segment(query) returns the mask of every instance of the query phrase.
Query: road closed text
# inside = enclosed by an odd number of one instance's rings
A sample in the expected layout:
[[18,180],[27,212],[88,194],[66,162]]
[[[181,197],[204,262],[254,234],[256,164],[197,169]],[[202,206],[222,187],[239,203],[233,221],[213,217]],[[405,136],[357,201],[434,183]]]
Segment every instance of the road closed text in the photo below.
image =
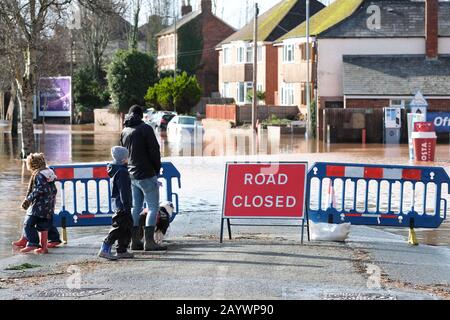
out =
[[307,170],[305,164],[283,164],[277,165],[277,169],[270,173],[265,173],[265,168],[263,164],[230,164],[227,171],[225,211],[224,212],[225,216],[246,217],[300,217],[303,215],[304,187],[305,175]]

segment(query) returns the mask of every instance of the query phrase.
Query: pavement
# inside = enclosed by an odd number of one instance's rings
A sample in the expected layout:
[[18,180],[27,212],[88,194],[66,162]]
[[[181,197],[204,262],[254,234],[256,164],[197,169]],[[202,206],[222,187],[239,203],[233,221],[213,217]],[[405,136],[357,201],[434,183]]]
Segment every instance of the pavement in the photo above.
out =
[[[372,228],[353,226],[347,243],[313,242],[301,245],[297,230],[293,228],[255,229],[244,228],[234,231],[234,240],[219,244],[218,235],[200,233],[168,238],[169,252],[157,254],[143,253],[137,254],[135,259],[112,262],[101,260],[95,256],[105,232],[72,240],[67,246],[53,250],[47,256],[25,255],[16,255],[0,260],[0,299],[158,299],[167,300],[190,299],[208,300],[213,299],[260,299],[296,300],[309,299],[354,300],[433,300],[450,298],[450,249],[426,246],[410,247],[403,237]],[[21,271],[7,271],[8,267],[19,266],[28,263],[39,267]]]

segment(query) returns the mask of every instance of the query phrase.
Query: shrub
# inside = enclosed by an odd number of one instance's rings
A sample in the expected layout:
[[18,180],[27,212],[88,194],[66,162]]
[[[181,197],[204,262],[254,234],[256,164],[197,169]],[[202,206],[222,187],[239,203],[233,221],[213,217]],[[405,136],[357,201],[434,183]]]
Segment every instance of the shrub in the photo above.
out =
[[91,110],[98,107],[102,107],[106,106],[109,102],[110,95],[107,86],[100,83],[96,78],[95,74],[91,69],[87,67],[83,67],[77,71],[74,75],[73,80],[73,91],[75,104],[78,110]]
[[134,50],[125,51],[121,50],[117,52],[108,68],[108,83],[111,94],[113,108],[122,113],[127,113],[130,107],[135,104],[144,105],[146,92],[149,87],[154,85],[158,78],[157,75],[156,64],[154,58],[147,54]]
[[175,110],[179,113],[189,113],[190,111],[200,100],[202,93],[200,86],[195,76],[189,76],[185,71],[175,79],[168,77],[162,79],[152,87],[148,88],[145,100],[148,107],[153,107],[157,109],[161,109],[171,111]]

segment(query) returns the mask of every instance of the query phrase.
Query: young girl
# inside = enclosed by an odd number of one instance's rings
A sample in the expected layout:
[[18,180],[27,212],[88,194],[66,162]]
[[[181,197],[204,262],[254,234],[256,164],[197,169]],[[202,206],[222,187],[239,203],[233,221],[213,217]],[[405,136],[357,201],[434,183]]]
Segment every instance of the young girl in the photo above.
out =
[[[52,227],[52,218],[54,213],[57,190],[55,184],[56,176],[54,172],[46,166],[44,154],[30,154],[26,160],[27,169],[32,173],[30,180],[26,197],[22,204],[22,208],[27,211],[24,225],[23,234],[20,240],[12,244],[15,246],[21,248],[20,253],[34,252],[38,254],[44,254],[48,253],[47,245],[48,239],[48,232]],[[39,232],[41,233],[41,238],[39,242]]]

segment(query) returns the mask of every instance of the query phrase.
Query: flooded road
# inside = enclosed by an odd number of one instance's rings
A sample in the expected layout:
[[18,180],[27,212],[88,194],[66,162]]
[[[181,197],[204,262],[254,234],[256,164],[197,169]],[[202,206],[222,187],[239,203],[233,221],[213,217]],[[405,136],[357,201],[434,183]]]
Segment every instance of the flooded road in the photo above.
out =
[[[209,234],[219,226],[225,162],[236,160],[307,161],[311,164],[318,161],[333,162],[395,164],[409,164],[407,146],[399,146],[340,144],[329,145],[314,141],[307,142],[303,136],[284,135],[274,141],[263,136],[257,145],[252,145],[251,138],[246,132],[232,131],[235,133],[223,133],[219,136],[205,132],[204,143],[192,146],[169,141],[163,133],[159,138],[165,161],[172,161],[182,174],[182,187],[180,195],[181,214],[186,215],[188,224],[173,229],[186,234]],[[11,255],[10,242],[18,237],[21,229],[24,213],[19,207],[25,193],[29,175],[18,156],[20,152],[19,140],[0,128],[0,256]],[[94,132],[92,126],[47,126],[45,138],[40,128],[36,130],[36,135],[39,151],[44,152],[50,164],[61,164],[83,162],[98,162],[110,160],[110,148],[119,143],[119,133]],[[422,230],[418,232],[420,242],[432,245],[450,246],[450,225],[447,221],[439,230]],[[438,145],[436,165],[449,168],[449,145]],[[88,228],[69,230],[69,238],[101,232],[108,228],[95,229]],[[406,231],[395,229],[387,230],[406,235]]]

